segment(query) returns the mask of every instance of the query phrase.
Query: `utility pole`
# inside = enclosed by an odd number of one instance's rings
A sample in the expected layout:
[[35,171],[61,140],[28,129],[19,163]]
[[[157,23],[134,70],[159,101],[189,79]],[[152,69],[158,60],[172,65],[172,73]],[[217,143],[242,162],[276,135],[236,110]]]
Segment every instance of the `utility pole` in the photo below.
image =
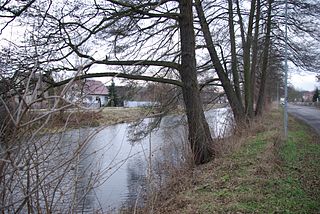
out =
[[285,0],[285,81],[284,86],[285,88],[284,106],[284,137],[286,141],[288,137],[288,114],[287,110],[288,104],[287,106],[288,94],[287,86],[288,72],[288,43],[287,32],[288,26],[287,28],[288,14],[288,4],[287,0]]
[[276,93],[277,98],[276,99],[278,107],[279,107],[280,103],[279,96],[279,81],[277,81],[277,93],[276,91],[277,95]]

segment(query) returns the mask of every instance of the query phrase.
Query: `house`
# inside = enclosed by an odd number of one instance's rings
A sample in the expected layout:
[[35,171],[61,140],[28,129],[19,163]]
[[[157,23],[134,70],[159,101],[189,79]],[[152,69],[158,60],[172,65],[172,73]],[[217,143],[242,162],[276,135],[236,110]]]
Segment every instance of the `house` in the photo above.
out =
[[[51,82],[55,81],[52,78],[45,74],[32,72],[24,72],[17,77],[15,81],[15,92],[14,99],[15,103],[23,102],[31,108],[36,109],[45,109],[51,107],[55,101],[54,95],[60,95],[59,91],[61,92],[65,86],[65,85],[47,90]],[[82,105],[87,107],[98,108],[107,104],[108,98],[108,88],[100,81],[89,79],[85,80],[78,80],[73,83],[64,96],[68,101]],[[5,84],[1,84],[1,91]]]
[[131,101],[125,100],[123,103],[123,107],[135,108],[136,107],[151,107],[160,106],[160,103],[159,102],[145,101]]
[[304,103],[305,102],[312,102],[313,94],[315,93],[311,92],[304,92],[302,98]]
[[94,108],[99,108],[103,106],[106,106],[108,101],[108,89],[101,81],[89,79],[85,79],[87,80],[83,80],[75,81],[66,95],[66,97],[69,101],[79,103],[77,104],[83,105],[87,107]]
[[118,100],[118,106],[129,107],[151,107],[158,106],[161,104],[157,101],[156,100],[154,90],[150,87],[133,86],[127,85],[125,86],[116,86],[115,88]]

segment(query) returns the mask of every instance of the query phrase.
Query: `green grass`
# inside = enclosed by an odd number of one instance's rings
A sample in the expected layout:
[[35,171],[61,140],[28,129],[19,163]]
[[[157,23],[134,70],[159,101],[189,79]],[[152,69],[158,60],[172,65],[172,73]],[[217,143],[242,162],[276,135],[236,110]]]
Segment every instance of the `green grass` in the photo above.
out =
[[[263,121],[263,128],[260,127],[259,132],[253,132],[246,139],[246,143],[237,151],[232,154],[210,163],[200,171],[202,173],[197,173],[196,184],[188,189],[179,193],[170,207],[165,210],[160,211],[160,213],[274,213],[320,213],[320,143],[316,141],[317,137],[305,126],[291,118],[289,125],[288,141],[281,140],[281,131],[282,123],[280,111],[272,111],[267,120]],[[178,208],[175,204],[179,204]]]
[[[296,121],[292,121],[294,129],[289,131],[288,140],[281,145],[278,154],[277,154],[281,161],[278,171],[269,175],[267,180],[259,181],[257,176],[256,181],[264,187],[259,190],[257,185],[256,187],[244,192],[245,193],[254,192],[254,195],[261,196],[261,200],[258,201],[254,200],[246,201],[242,199],[236,204],[235,209],[243,212],[254,213],[320,213],[320,198],[318,193],[311,194],[306,185],[307,180],[320,179],[320,173],[319,169],[320,163],[320,144],[315,144],[312,140],[312,135],[304,125],[296,124]],[[250,149],[246,153],[248,158],[256,156],[261,152],[263,141],[258,137],[246,147]],[[305,179],[301,179],[302,175]]]

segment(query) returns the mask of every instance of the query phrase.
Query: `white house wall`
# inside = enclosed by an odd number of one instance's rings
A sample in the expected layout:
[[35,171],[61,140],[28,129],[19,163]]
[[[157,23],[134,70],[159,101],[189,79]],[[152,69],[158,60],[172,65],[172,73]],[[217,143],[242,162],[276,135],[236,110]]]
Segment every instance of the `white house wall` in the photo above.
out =
[[128,108],[132,107],[130,108],[137,107],[151,107],[159,104],[157,102],[145,101],[124,101],[124,107],[130,107]]

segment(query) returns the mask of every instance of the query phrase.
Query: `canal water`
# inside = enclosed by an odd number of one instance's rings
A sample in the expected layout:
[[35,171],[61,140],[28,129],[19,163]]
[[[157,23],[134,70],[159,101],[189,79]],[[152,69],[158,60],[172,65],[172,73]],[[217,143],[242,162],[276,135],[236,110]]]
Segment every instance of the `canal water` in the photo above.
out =
[[[77,173],[81,175],[81,183],[82,187],[79,187],[79,195],[85,195],[85,200],[83,207],[79,207],[80,210],[95,210],[97,209],[110,212],[116,210],[122,206],[128,206],[139,205],[143,203],[143,198],[147,185],[148,178],[152,177],[159,187],[162,185],[166,175],[165,166],[169,163],[177,167],[185,161],[185,155],[189,152],[187,143],[186,118],[182,116],[167,116],[162,119],[158,128],[149,133],[145,133],[157,119],[153,118],[148,118],[140,121],[139,125],[126,123],[95,129],[86,129],[70,132],[64,134],[64,141],[80,141],[84,139],[88,142],[82,151],[80,159],[80,168]],[[210,110],[205,113],[213,134],[217,137],[226,133],[230,127],[227,122],[230,118],[229,111],[225,108]],[[89,186],[88,191],[83,191],[83,186]],[[86,136],[92,136],[89,140]],[[142,134],[144,138],[140,139]]]
[[[42,194],[51,196],[38,203],[41,205],[50,204],[50,209],[76,213],[91,213],[97,211],[101,213],[110,213],[115,212],[123,206],[141,206],[151,181],[153,187],[160,188],[164,183],[168,174],[168,166],[181,167],[186,161],[186,154],[190,152],[187,139],[187,129],[185,116],[164,116],[160,122],[155,118],[148,118],[141,121],[137,124],[127,123],[95,128],[84,128],[44,137],[37,148],[37,153],[45,159],[34,169],[43,169],[44,180],[38,180],[39,172],[35,173],[34,181],[43,181],[45,190]],[[222,136],[230,131],[230,112],[227,108],[213,109],[205,113],[212,132],[215,137]],[[45,140],[47,146],[41,146]]]

